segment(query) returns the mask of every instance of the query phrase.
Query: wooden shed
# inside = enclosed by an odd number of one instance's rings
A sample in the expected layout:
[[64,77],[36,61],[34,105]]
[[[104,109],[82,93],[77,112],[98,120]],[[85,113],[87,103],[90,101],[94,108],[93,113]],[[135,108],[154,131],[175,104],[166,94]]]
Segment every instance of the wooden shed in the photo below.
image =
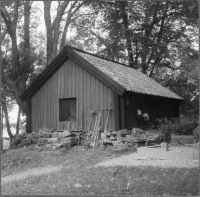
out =
[[[61,53],[57,56],[26,90],[21,96],[21,100],[26,101],[27,116],[26,121],[26,128],[27,132],[36,131],[43,128],[56,131],[63,130],[88,130],[90,119],[90,111],[95,110],[112,107],[108,124],[108,130],[114,130],[137,127],[143,127],[148,124],[156,124],[156,118],[169,117],[179,117],[179,104],[182,98],[168,89],[142,73],[136,70],[116,62],[108,60],[75,48],[70,46],[65,46]],[[100,125],[103,129],[105,127],[108,111],[103,109]],[[142,116],[140,119],[137,115],[138,110],[149,115],[149,121],[144,120]],[[94,127],[94,117],[92,117],[91,129]]]

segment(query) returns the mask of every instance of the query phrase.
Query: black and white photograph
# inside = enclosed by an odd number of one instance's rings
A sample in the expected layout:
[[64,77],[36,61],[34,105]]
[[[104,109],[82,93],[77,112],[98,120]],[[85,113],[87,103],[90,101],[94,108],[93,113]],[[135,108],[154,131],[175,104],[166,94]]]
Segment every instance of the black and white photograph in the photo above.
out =
[[0,60],[0,118],[1,138],[0,142],[1,152],[1,195],[20,195],[110,196],[199,196],[200,177],[199,168],[199,69],[200,1],[194,0],[120,0],[94,1],[45,0],[41,1],[27,0],[0,0],[0,41],[1,45]]

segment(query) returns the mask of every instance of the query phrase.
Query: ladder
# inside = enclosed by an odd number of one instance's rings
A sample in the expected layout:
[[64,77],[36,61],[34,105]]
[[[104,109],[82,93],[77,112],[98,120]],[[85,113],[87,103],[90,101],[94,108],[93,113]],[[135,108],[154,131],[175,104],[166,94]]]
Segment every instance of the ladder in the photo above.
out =
[[96,116],[94,128],[92,137],[91,142],[92,147],[95,148],[97,147],[97,143],[99,136],[99,131],[100,127],[99,124],[100,126],[101,117],[103,110],[100,110],[99,114]]

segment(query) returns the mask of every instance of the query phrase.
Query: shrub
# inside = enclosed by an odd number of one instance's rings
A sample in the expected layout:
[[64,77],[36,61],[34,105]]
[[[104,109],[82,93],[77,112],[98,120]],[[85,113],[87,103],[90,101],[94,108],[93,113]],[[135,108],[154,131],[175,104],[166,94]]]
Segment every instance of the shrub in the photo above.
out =
[[191,135],[193,134],[193,130],[197,127],[198,127],[199,116],[197,115],[189,115],[191,116],[186,115],[188,116],[184,116],[177,118],[172,118],[170,119],[164,118],[156,120],[159,122],[158,129],[162,134],[165,141],[165,142],[169,142],[171,139],[171,134],[182,135]]
[[38,132],[36,133],[37,132],[33,132],[29,134],[25,133],[14,135],[14,137],[11,142],[10,145],[10,149],[11,149],[27,146],[32,144],[36,144],[38,140],[39,136]]

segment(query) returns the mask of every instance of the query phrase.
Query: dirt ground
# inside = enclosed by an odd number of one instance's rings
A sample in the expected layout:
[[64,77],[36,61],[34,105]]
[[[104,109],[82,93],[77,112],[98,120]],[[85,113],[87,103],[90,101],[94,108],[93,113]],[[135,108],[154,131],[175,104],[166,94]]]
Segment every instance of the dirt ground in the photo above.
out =
[[132,154],[119,157],[120,158],[115,158],[105,161],[99,163],[95,165],[96,167],[99,166],[104,166],[108,167],[113,166],[125,166],[129,167],[136,166],[149,166],[167,168],[171,167],[178,168],[195,168],[199,167],[199,161],[197,160],[192,161],[182,160],[171,160],[166,158],[160,157],[144,157],[139,155],[135,153],[132,153]]
[[[165,157],[159,157],[155,155],[156,156],[147,157],[146,155],[144,158],[144,155],[139,153],[130,153],[132,154],[122,156],[117,158],[115,158],[105,161],[99,163],[94,166],[108,166],[106,167],[113,166],[125,166],[129,167],[134,166],[149,166],[167,168],[171,168],[169,167],[176,168],[198,168],[199,166],[199,160],[193,160],[193,161],[185,159],[174,159],[172,160]],[[193,150],[192,145],[189,145],[185,146],[171,146],[169,147],[169,151],[175,151],[184,153],[185,152],[192,152]]]
[[30,176],[40,176],[44,174],[49,174],[53,172],[57,172],[61,170],[62,168],[62,166],[48,166],[46,167],[36,168],[25,171],[24,172],[12,175],[11,175],[4,177],[1,178],[1,185],[3,185],[10,182],[15,181],[19,181],[23,179],[28,178]]

